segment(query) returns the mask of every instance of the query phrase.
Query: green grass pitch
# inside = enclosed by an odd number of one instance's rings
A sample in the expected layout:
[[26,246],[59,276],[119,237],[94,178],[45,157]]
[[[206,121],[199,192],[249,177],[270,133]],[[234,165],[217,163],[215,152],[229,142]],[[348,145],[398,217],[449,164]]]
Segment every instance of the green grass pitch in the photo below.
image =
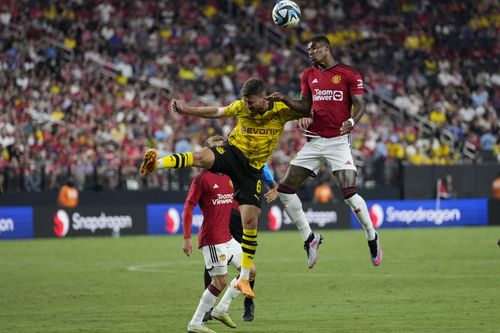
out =
[[[242,298],[236,298],[230,312],[239,328],[230,329],[217,322],[210,322],[209,327],[218,332],[264,333],[287,332],[500,332],[500,249],[496,243],[500,235],[499,227],[380,230],[384,258],[381,267],[373,268],[369,260],[367,245],[362,231],[326,231],[317,266],[310,271],[306,266],[306,258],[298,232],[259,233],[257,256],[258,276],[255,289],[256,319],[249,323],[241,321]],[[183,254],[181,237],[157,237],[140,236],[116,238],[82,238],[0,242],[0,332],[184,332],[202,294],[202,256],[198,249],[190,259]]]

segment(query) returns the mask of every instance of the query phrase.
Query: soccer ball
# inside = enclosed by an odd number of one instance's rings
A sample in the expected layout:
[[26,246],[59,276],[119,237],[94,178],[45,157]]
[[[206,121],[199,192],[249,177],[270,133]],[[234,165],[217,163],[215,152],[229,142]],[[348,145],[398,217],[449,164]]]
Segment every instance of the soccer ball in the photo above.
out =
[[301,13],[300,7],[293,1],[289,0],[282,0],[277,3],[274,7],[272,13],[272,17],[275,24],[282,27],[287,28],[292,28],[297,27],[300,21]]

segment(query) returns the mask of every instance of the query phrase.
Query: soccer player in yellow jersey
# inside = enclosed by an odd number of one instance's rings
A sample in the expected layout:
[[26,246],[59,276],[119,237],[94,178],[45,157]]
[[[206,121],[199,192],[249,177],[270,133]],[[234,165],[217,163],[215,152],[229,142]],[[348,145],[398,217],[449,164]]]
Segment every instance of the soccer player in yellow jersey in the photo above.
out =
[[171,106],[173,111],[183,114],[192,115],[205,118],[237,117],[237,125],[229,135],[228,142],[220,146],[205,148],[201,151],[176,154],[167,156],[159,159],[155,150],[150,149],[145,154],[141,170],[142,175],[148,174],[157,169],[170,168],[199,167],[215,173],[224,173],[230,177],[234,185],[235,192],[234,196],[240,207],[243,228],[242,247],[243,252],[241,273],[236,286],[247,298],[255,296],[249,284],[249,276],[257,246],[257,233],[258,219],[261,211],[260,206],[262,183],[262,168],[274,150],[284,130],[284,126],[287,121],[301,118],[309,115],[309,111],[302,113],[293,110],[282,102],[266,100],[266,90],[264,82],[260,79],[252,78],[245,82],[240,92],[241,98],[224,107],[205,106],[201,107],[184,106],[178,100],[173,100]]

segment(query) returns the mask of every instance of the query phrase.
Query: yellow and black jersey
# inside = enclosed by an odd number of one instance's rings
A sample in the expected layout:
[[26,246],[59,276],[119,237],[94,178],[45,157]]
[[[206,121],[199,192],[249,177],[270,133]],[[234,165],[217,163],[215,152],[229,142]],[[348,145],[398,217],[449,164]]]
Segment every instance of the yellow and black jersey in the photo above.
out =
[[229,144],[233,145],[239,149],[249,161],[250,166],[256,169],[261,169],[275,149],[278,142],[284,129],[284,125],[288,121],[305,117],[301,113],[291,110],[287,105],[282,102],[273,102],[272,108],[261,114],[251,113],[243,100],[236,100],[224,109],[225,116],[232,116],[236,117],[238,121],[236,126],[230,134],[228,140]]

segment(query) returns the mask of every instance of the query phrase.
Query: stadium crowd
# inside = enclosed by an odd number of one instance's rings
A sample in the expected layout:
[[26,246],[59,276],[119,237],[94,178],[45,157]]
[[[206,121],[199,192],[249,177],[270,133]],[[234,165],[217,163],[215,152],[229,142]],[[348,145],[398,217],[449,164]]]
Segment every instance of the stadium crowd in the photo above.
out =
[[[500,160],[499,138],[500,86],[499,47],[500,9],[497,1],[423,1],[416,3],[404,0],[330,1],[297,1],[303,10],[300,28],[291,30],[278,29],[270,23],[271,3],[256,1],[156,1],[80,0],[62,1],[0,0],[0,188],[9,191],[36,191],[57,189],[70,176],[79,189],[138,189],[159,187],[165,189],[187,188],[192,175],[189,171],[168,171],[144,178],[139,176],[138,168],[146,147],[156,147],[161,155],[196,150],[210,134],[228,135],[235,120],[206,120],[178,115],[170,111],[169,102],[174,97],[191,103],[224,105],[236,98],[243,82],[254,75],[265,78],[271,91],[281,91],[297,95],[300,91],[299,74],[308,65],[293,46],[304,43],[314,34],[327,32],[338,58],[361,71],[369,87],[367,114],[354,132],[353,143],[364,163],[364,181],[373,180],[379,184],[396,183],[400,164],[446,164]],[[300,130],[291,123],[270,163],[278,180],[305,139]],[[287,45],[278,45],[262,36],[259,21],[287,37]],[[310,182],[311,186],[332,180],[328,174]],[[387,111],[386,101],[400,110],[395,114]],[[424,119],[427,129],[418,124],[414,116]],[[443,140],[444,131],[453,134]]]

